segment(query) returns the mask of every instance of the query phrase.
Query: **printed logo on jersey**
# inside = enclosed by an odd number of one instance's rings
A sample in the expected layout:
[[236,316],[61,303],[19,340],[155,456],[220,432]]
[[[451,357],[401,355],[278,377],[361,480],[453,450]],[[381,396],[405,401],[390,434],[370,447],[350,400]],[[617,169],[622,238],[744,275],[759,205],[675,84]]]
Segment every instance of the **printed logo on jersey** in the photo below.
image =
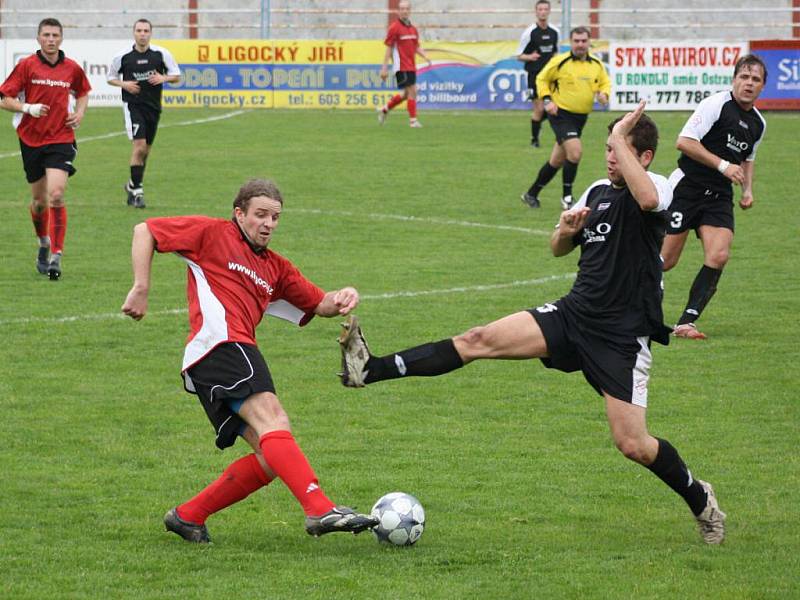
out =
[[35,85],[43,85],[51,87],[57,87],[70,88],[71,83],[66,81],[60,81],[48,79],[31,79],[31,83]]
[[729,133],[727,136],[727,147],[732,150],[738,153],[744,152],[748,150],[749,144],[745,141],[741,141],[737,140],[735,136]]
[[136,64],[146,64],[148,63],[148,59],[138,59],[136,62]]
[[603,202],[605,203],[600,203],[597,208],[597,211],[602,211],[608,209],[611,205],[611,203],[609,202]]
[[739,120],[739,125],[743,128],[749,130],[749,127],[747,123],[741,120]]
[[269,295],[273,295],[274,289],[269,283],[264,280],[253,270],[238,263],[230,261],[228,263],[228,270],[240,272],[248,277],[257,285],[265,289]]
[[611,232],[611,225],[607,223],[598,223],[594,230],[586,228],[583,231],[583,236],[586,244],[606,241],[606,236]]

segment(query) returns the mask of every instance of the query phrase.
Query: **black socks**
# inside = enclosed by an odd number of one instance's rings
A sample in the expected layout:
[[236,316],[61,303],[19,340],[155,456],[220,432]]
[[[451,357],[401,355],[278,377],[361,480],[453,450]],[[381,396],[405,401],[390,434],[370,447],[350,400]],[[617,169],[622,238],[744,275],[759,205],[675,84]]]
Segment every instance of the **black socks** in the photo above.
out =
[[659,444],[658,453],[653,463],[646,467],[651,471],[686,501],[695,516],[699,515],[706,507],[707,495],[703,488],[693,477],[675,448],[667,440],[656,438]]
[[678,322],[678,325],[692,323],[697,320],[716,291],[718,282],[722,273],[722,269],[716,269],[703,265],[696,277],[691,288],[687,305]]
[[371,357],[365,367],[368,373],[364,380],[367,384],[383,380],[393,379],[406,376],[435,376],[444,374],[463,366],[463,361],[456,350],[452,339],[448,338],[437,342],[425,344],[383,357]]

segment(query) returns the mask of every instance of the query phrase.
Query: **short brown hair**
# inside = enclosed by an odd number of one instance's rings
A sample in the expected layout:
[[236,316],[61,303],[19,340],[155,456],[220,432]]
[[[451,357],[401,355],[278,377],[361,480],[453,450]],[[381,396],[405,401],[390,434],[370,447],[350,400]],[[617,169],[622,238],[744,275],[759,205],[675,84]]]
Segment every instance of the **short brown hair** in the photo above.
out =
[[53,18],[46,18],[41,20],[38,26],[37,35],[40,34],[42,29],[47,26],[58,27],[61,34],[63,35],[63,28],[61,23],[57,19]]
[[579,26],[574,28],[570,31],[570,38],[572,38],[576,33],[579,34],[585,34],[590,37],[591,37],[591,35],[590,31],[587,27],[583,26]]
[[234,209],[238,207],[241,210],[246,213],[248,209],[252,197],[265,196],[279,202],[283,206],[283,200],[281,194],[276,184],[270,180],[262,179],[251,179],[242,185],[236,197],[233,202]]
[[747,54],[738,59],[735,66],[733,75],[734,79],[738,73],[745,67],[752,67],[757,65],[762,68],[764,83],[767,81],[767,69],[765,64],[761,58],[753,54]]
[[550,0],[537,0],[536,4],[534,5],[537,7],[540,5],[544,4],[550,6],[551,4]]
[[[631,142],[637,153],[640,157],[646,150],[650,150],[655,154],[658,143],[658,130],[654,121],[647,115],[643,114],[640,118],[627,137],[631,137]],[[620,116],[613,121],[608,126],[608,133],[611,133],[615,124],[624,117]]]
[[146,23],[149,25],[151,32],[153,28],[152,24],[148,19],[142,18],[136,20],[133,26],[134,30],[135,30],[137,24],[140,23]]

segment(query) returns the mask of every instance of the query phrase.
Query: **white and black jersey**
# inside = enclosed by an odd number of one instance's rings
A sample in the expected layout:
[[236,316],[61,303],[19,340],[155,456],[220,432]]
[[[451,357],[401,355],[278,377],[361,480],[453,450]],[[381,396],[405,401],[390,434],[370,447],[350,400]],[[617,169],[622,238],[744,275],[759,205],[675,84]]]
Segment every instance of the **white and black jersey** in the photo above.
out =
[[552,56],[558,52],[558,31],[550,26],[543,28],[539,27],[537,22],[533,22],[522,34],[516,55],[529,54],[535,51],[539,53],[540,57],[535,61],[526,61],[524,65],[525,70],[529,73],[538,73],[546,64]]
[[144,52],[138,52],[135,46],[122,51],[115,55],[109,68],[107,80],[118,79],[124,81],[138,81],[140,88],[140,94],[132,94],[122,89],[122,99],[124,103],[145,105],[157,111],[161,111],[161,98],[163,85],[152,85],[147,81],[150,76],[156,73],[171,75],[180,75],[180,68],[169,51],[162,47],[152,45]]
[[[749,110],[742,109],[728,90],[709,96],[700,103],[681,131],[679,136],[698,140],[708,151],[733,164],[738,165],[755,159],[757,148],[763,138],[766,128],[766,123],[760,112],[754,107]],[[678,165],[684,176],[697,185],[713,191],[730,195],[732,191],[731,181],[715,169],[710,168],[681,153],[678,161]]]
[[574,207],[578,208],[586,206],[591,209],[584,227],[572,240],[582,248],[577,278],[570,292],[563,300],[580,315],[585,325],[610,337],[634,337],[647,336],[661,343],[667,344],[670,330],[663,324],[662,301],[662,261],[660,255],[661,242],[664,238],[667,218],[666,212],[672,200],[672,189],[665,177],[647,172],[658,191],[659,205],[652,211],[643,211],[626,187],[617,188],[607,179],[597,181],[589,187]]

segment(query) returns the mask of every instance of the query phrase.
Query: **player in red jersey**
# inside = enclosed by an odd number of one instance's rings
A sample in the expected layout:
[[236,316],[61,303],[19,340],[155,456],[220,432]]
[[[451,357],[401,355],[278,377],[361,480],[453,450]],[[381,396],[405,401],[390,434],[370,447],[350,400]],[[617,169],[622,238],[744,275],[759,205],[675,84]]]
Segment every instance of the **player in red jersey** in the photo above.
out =
[[207,517],[248,496],[279,476],[304,508],[306,532],[315,536],[338,531],[357,533],[377,525],[377,519],[334,504],[323,492],[312,468],[291,434],[288,416],[279,402],[268,368],[256,344],[255,330],[265,312],[304,325],[316,315],[331,317],[349,314],[359,303],[359,293],[351,286],[327,293],[306,279],[291,262],[267,248],[277,227],[283,206],[282,196],[273,182],[255,179],[242,186],[233,204],[233,220],[194,216],[149,219],[135,227],[132,252],[134,282],[121,311],[138,321],[146,314],[153,251],[178,253],[188,265],[188,285],[190,332],[184,355],[182,372],[186,390],[197,394],[215,430],[217,448],[226,449],[241,435],[255,451],[231,464],[222,475],[194,498],[168,511],[164,520],[167,529],[194,543],[210,542],[205,523]]
[[392,97],[386,105],[378,109],[378,119],[380,124],[384,124],[389,111],[406,100],[410,121],[410,126],[414,128],[423,127],[417,119],[416,101],[417,95],[415,54],[419,54],[431,65],[430,59],[419,45],[419,35],[417,29],[410,22],[411,3],[407,0],[401,0],[398,6],[398,20],[392,23],[388,29],[384,43],[387,47],[380,73],[381,78],[385,81],[388,76],[388,62],[392,59],[398,88],[402,91]]
[[83,69],[73,60],[66,58],[60,47],[63,40],[63,30],[59,20],[46,17],[38,26],[37,40],[41,49],[34,54],[20,61],[0,88],[0,108],[16,113],[13,122],[19,137],[24,169],[32,190],[31,216],[39,241],[37,268],[40,273],[49,275],[51,281],[61,278],[61,260],[67,223],[67,217],[64,196],[68,177],[76,172],[73,162],[77,153],[74,130],[78,128],[84,116],[88,103],[88,94],[91,88]]

